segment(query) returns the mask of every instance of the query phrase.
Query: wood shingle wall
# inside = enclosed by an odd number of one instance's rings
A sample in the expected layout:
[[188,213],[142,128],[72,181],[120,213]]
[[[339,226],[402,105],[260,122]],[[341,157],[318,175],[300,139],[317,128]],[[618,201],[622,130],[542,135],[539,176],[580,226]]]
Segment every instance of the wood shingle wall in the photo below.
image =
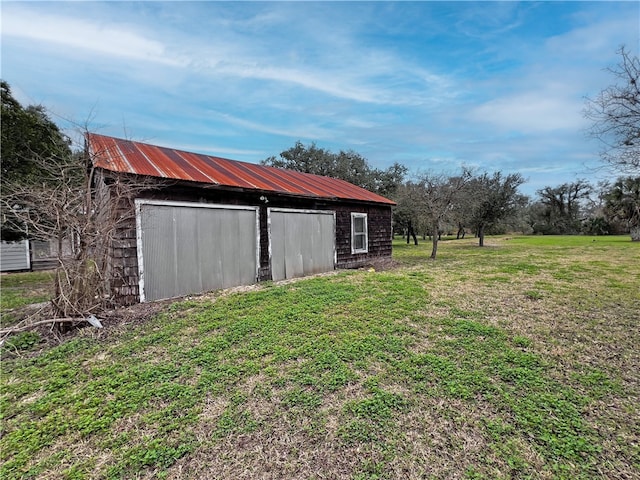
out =
[[[389,205],[339,201],[302,197],[292,197],[273,195],[267,197],[258,191],[226,190],[211,188],[199,188],[189,185],[175,185],[154,191],[150,191],[140,196],[149,199],[183,202],[194,202],[218,204],[259,206],[259,228],[260,232],[258,281],[271,280],[271,270],[269,248],[267,207],[308,210],[330,210],[335,212],[336,254],[337,268],[355,268],[366,264],[377,258],[391,257],[391,209]],[[135,210],[130,203],[112,199],[112,204],[121,220],[113,236],[110,258],[110,289],[115,304],[122,305],[130,305],[140,301]],[[368,226],[368,253],[351,254],[351,216],[353,212],[366,213]]]

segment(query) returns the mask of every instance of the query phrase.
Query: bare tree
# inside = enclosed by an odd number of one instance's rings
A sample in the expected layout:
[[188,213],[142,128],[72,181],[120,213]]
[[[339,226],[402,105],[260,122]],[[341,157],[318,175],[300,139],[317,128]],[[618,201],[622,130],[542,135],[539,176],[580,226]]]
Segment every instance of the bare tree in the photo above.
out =
[[[37,183],[7,182],[3,184],[2,201],[2,210],[11,214],[15,228],[21,228],[29,238],[58,242],[57,257],[58,265],[55,275],[55,290],[52,302],[55,318],[84,318],[99,311],[109,304],[111,283],[117,272],[109,267],[109,254],[120,228],[130,225],[134,211],[134,199],[143,191],[161,186],[159,182],[119,175],[104,177],[103,171],[95,169],[94,158],[104,152],[90,152],[86,148],[65,158],[58,158],[55,162],[44,156],[35,156],[30,160],[37,166],[39,179]],[[73,246],[72,256],[66,255],[61,247],[63,241],[70,241]]]
[[617,52],[621,57],[620,63],[615,67],[607,70],[616,78],[616,83],[607,87],[595,98],[587,98],[584,115],[593,122],[589,133],[601,141],[604,147],[601,153],[602,159],[613,168],[623,173],[638,174],[640,170],[640,61],[637,56],[632,56],[623,46]]
[[409,181],[399,186],[394,196],[396,203],[393,216],[397,230],[403,230],[408,244],[410,243],[410,239],[413,238],[414,244],[418,246],[418,240],[416,234],[416,229],[418,229],[422,218],[422,213],[420,207],[420,186],[413,182]]
[[445,218],[451,214],[456,197],[460,194],[471,179],[471,172],[465,167],[459,175],[450,176],[445,174],[426,173],[419,175],[415,183],[416,187],[416,200],[419,209],[429,223],[432,239],[432,249],[431,258],[435,260],[437,253],[438,243],[441,224]]

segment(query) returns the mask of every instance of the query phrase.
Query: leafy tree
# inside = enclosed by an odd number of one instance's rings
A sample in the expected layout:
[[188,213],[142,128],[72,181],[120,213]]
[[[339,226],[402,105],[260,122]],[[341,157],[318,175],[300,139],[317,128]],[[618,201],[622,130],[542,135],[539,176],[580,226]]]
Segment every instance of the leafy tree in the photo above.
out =
[[546,234],[576,234],[580,232],[581,224],[581,201],[589,197],[593,187],[585,180],[578,180],[555,187],[548,186],[537,191],[540,206],[534,206],[533,210],[538,212],[533,225],[534,232]]
[[589,235],[594,235],[598,236],[607,235],[611,233],[611,225],[608,221],[606,217],[600,215],[596,216],[593,216],[586,219],[583,225],[582,230],[584,234]]
[[624,177],[618,178],[611,188],[605,195],[605,212],[612,221],[618,221],[626,223],[629,233],[630,231],[632,241],[640,241],[640,176],[638,177]]
[[472,226],[472,219],[473,205],[476,200],[470,188],[465,188],[458,194],[454,203],[451,208],[450,217],[451,222],[456,226],[456,239],[464,239],[467,233],[469,233],[467,229]]
[[35,159],[46,157],[51,161],[55,161],[66,158],[71,154],[70,141],[49,118],[44,107],[40,105],[23,107],[13,96],[9,84],[3,79],[0,83],[1,105],[1,151],[2,173],[3,181],[9,181],[38,182],[39,170]]
[[621,56],[620,62],[616,67],[608,69],[615,79],[615,83],[602,90],[596,98],[587,98],[585,110],[585,116],[592,121],[591,134],[600,140],[604,146],[600,156],[608,164],[617,170],[634,174],[640,173],[640,61],[637,56],[633,56],[622,46],[617,53]]
[[393,195],[403,180],[407,172],[407,167],[396,163],[384,171],[370,166],[365,158],[353,151],[341,151],[337,154],[325,149],[317,147],[315,143],[307,146],[298,141],[293,147],[280,153],[279,158],[272,156],[260,162],[264,165],[341,179],[384,196],[389,196]]
[[476,230],[479,241],[479,246],[484,246],[484,238],[486,229],[496,225],[500,221],[515,213],[518,207],[523,205],[526,200],[523,196],[518,194],[518,187],[524,182],[524,178],[518,173],[504,175],[500,172],[496,172],[491,175],[485,173],[472,179],[469,183],[466,190],[471,197],[469,220]]

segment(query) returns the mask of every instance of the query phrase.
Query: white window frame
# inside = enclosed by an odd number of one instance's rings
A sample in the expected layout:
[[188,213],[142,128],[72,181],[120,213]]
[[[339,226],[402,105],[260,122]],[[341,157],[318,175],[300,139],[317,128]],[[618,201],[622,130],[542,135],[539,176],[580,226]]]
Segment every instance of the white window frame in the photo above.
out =
[[[368,217],[367,213],[351,212],[351,253],[354,254],[364,253],[368,253]],[[364,218],[364,232],[355,232],[355,218]],[[355,242],[356,235],[364,235],[364,248],[360,249],[355,248],[356,243]]]

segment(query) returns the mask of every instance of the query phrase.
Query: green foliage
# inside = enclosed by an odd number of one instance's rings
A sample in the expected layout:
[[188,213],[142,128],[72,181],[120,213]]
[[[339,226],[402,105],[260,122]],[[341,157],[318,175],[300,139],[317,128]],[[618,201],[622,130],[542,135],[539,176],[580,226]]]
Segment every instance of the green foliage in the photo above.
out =
[[473,178],[467,188],[469,193],[472,197],[467,222],[478,233],[480,246],[483,246],[485,231],[495,226],[501,221],[515,214],[518,208],[523,207],[526,202],[526,198],[518,194],[518,187],[524,183],[524,178],[518,173],[504,175],[498,171],[490,175],[486,172]]
[[531,222],[534,233],[549,235],[568,235],[580,233],[582,227],[581,219],[584,208],[583,202],[592,192],[593,187],[586,180],[576,180],[578,181],[563,184],[555,187],[547,186],[537,191],[539,200],[531,209]]
[[529,290],[525,292],[525,295],[528,299],[533,300],[540,300],[543,298],[543,294],[537,290]]
[[379,388],[373,388],[370,397],[348,403],[345,408],[347,412],[355,416],[356,418],[367,419],[374,421],[382,421],[386,419],[391,419],[395,412],[403,410],[407,405],[407,401],[400,395],[386,392]]
[[640,241],[640,176],[638,177],[621,177],[604,193],[605,203],[605,211],[612,222],[622,223],[632,235],[632,240]]
[[[8,188],[15,184],[38,184],[49,179],[43,178],[43,170],[40,162],[44,161],[54,163],[71,156],[70,141],[62,133],[54,122],[50,120],[44,107],[40,105],[23,107],[12,95],[9,84],[3,80],[0,84],[1,102],[1,165],[3,188],[6,192]],[[12,216],[9,211],[5,210],[2,221],[2,240],[16,240],[22,238],[21,227]]]
[[[636,359],[637,332],[627,327],[636,311],[639,246],[621,237],[515,237],[509,240],[491,238],[494,248],[480,249],[468,242],[446,242],[439,263],[428,262],[429,249],[396,243],[396,260],[409,266],[386,272],[351,271],[207,299],[174,303],[156,318],[137,326],[110,330],[106,336],[84,335],[33,357],[4,359],[0,375],[3,434],[0,440],[1,474],[4,479],[36,477],[100,478],[171,477],[178,475],[211,476],[202,466],[211,461],[223,479],[258,464],[273,476],[311,478],[316,471],[295,470],[304,458],[354,478],[394,478],[398,471],[439,478],[587,478],[633,471],[634,442],[637,437],[634,373],[618,367]],[[544,292],[541,303],[526,298],[529,292]],[[497,275],[508,277],[509,283],[487,282]]]
[[0,307],[0,311],[5,315],[7,311],[26,305],[44,302],[50,299],[53,285],[53,275],[49,272],[31,272],[27,273],[14,273],[1,276]]
[[582,229],[582,233],[589,235],[606,235],[612,233],[612,228],[609,222],[606,217],[600,216],[595,216],[597,217],[592,217],[583,222]]
[[20,351],[23,350],[28,350],[39,343],[41,339],[40,335],[34,332],[22,332],[7,339],[5,343],[2,348],[7,351],[10,352],[14,350]]
[[280,153],[279,158],[272,156],[262,161],[261,164],[297,171],[341,179],[384,196],[392,195],[398,188],[407,172],[407,167],[396,163],[384,171],[370,166],[365,158],[353,151],[341,151],[337,154],[318,147],[313,143],[307,147],[298,140],[295,145],[289,149]]
[[37,181],[39,174],[33,159],[37,157],[54,159],[70,155],[69,142],[63,135],[55,124],[48,117],[43,106],[29,106],[25,108],[13,97],[8,83],[3,80],[0,84],[1,102],[2,172],[3,182],[26,181],[30,182]]

